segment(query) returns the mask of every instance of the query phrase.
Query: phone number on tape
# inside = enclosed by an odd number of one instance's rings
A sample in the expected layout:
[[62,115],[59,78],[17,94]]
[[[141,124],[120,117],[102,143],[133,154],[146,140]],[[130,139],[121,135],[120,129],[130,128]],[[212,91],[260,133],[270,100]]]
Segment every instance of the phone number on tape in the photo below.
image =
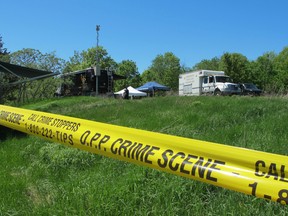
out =
[[25,130],[30,133],[42,136],[43,137],[55,140],[73,145],[73,135],[61,131],[55,130],[55,131],[51,129],[43,127],[39,127],[38,125],[25,123]]

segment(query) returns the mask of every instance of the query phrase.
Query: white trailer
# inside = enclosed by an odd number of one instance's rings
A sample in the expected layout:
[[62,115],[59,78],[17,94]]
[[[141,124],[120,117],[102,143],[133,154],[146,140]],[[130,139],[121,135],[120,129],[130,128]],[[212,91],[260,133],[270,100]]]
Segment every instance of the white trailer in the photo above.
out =
[[238,84],[232,83],[230,77],[225,75],[224,71],[201,70],[197,70],[199,71],[194,71],[182,74],[180,74],[179,79],[179,96],[196,96],[204,94],[209,95],[209,94],[216,95],[225,95],[240,94],[241,92]]

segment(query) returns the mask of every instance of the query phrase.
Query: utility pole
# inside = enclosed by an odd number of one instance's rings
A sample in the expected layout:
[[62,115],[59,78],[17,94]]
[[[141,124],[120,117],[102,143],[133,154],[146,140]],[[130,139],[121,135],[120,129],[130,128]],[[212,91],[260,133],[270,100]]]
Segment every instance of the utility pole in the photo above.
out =
[[94,69],[95,71],[94,70],[95,76],[95,83],[96,81],[95,88],[95,94],[97,97],[98,93],[98,76],[100,76],[100,65],[99,52],[98,48],[99,50],[99,37],[100,25],[96,25],[96,30],[97,36],[96,41],[97,39],[96,50],[96,65]]

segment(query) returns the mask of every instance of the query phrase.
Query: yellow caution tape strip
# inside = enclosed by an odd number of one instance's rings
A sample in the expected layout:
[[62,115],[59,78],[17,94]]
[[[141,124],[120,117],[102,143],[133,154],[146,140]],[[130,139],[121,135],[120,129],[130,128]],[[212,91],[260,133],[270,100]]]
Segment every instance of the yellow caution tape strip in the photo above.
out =
[[59,115],[30,110],[23,109],[0,105],[0,124],[7,127],[43,138],[87,151],[149,167],[197,180],[225,188],[266,199],[276,201],[282,204],[288,204],[288,157],[274,154],[225,145],[157,133],[102,123]]

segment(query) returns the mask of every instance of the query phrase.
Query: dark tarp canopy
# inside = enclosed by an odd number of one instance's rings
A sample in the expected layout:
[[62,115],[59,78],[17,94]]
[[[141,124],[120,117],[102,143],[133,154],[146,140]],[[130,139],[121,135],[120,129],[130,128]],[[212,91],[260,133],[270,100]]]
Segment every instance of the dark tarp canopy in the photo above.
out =
[[25,67],[20,66],[4,62],[0,61],[0,72],[2,72],[12,74],[15,76],[23,78],[30,78],[41,77],[47,75],[56,75],[51,72],[41,70]]
[[[28,100],[28,94],[26,90],[26,87],[32,84],[33,81],[38,80],[42,80],[59,74],[57,73],[56,73],[25,67],[0,61],[0,73],[3,73],[11,75],[15,77],[12,82],[6,83],[1,83],[0,86],[0,103],[1,103],[4,97],[10,94],[13,95],[14,100],[14,96],[11,90],[13,87],[15,91],[15,86],[18,86],[18,99],[16,98],[18,102]],[[43,93],[50,85],[50,83],[44,84],[44,86],[43,87],[43,82],[41,82],[35,87],[35,91],[34,94],[33,92],[31,97],[34,98],[36,97],[37,93],[42,97]],[[43,91],[39,91],[40,87],[41,85],[43,89]]]

